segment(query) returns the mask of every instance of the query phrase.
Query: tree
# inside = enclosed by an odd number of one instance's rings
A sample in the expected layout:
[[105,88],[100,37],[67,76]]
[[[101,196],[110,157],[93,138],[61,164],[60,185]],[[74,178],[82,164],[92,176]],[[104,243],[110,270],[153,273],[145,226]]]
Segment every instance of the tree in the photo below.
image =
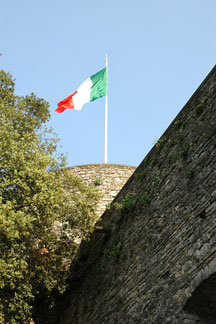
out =
[[42,292],[46,294],[46,298],[50,298],[53,289],[57,289],[61,293],[65,290],[69,261],[74,257],[77,247],[73,239],[77,236],[83,238],[87,237],[94,225],[95,219],[95,211],[98,195],[95,189],[85,186],[82,181],[63,168],[65,160],[61,156],[57,159],[53,157],[57,149],[57,139],[50,130],[45,129],[50,116],[48,103],[32,94],[25,97],[19,97],[14,94],[15,83],[11,75],[1,70],[0,75],[0,212],[0,322],[13,324],[18,323],[28,323],[32,315],[32,306],[35,299]]

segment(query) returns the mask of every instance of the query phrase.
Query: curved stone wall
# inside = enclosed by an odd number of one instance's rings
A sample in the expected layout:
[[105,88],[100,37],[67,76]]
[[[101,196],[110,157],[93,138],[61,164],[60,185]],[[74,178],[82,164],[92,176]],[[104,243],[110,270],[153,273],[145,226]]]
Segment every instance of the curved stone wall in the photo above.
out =
[[132,174],[135,171],[136,167],[132,166],[116,164],[90,164],[86,165],[81,165],[67,168],[77,176],[81,178],[86,184],[92,186],[96,186],[102,195],[102,197],[98,204],[97,213],[99,217],[102,215],[105,210],[107,205],[110,204]]

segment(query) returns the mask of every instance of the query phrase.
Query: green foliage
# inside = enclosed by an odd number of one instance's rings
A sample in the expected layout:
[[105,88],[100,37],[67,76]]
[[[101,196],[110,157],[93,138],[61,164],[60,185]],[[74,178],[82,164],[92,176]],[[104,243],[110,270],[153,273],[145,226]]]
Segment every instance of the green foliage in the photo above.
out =
[[94,185],[96,186],[100,186],[102,183],[102,181],[100,177],[98,179],[97,177],[94,181]]
[[0,322],[9,324],[28,323],[31,317],[35,298],[40,299],[41,291],[46,296],[48,304],[52,305],[51,297],[53,289],[58,290],[60,294],[65,290],[69,264],[76,251],[77,246],[74,242],[75,238],[86,238],[93,228],[95,219],[95,207],[98,196],[96,189],[87,187],[67,170],[61,169],[64,165],[64,160],[60,156],[57,161],[53,156],[56,152],[58,140],[51,131],[46,129],[45,124],[50,119],[49,107],[48,103],[42,99],[37,98],[34,94],[24,97],[17,97],[14,93],[15,84],[10,74],[6,73],[2,70],[0,76],[0,176],[1,180],[0,185]]
[[127,196],[122,200],[122,204],[124,211],[128,212],[133,209],[134,209],[138,201],[138,196],[133,196],[131,197]]
[[204,110],[204,104],[202,103],[199,104],[194,107],[195,114],[198,116],[201,115]]
[[106,205],[106,211],[109,210],[113,209],[112,208],[111,204],[109,203],[107,204]]
[[185,127],[188,122],[187,120],[181,121],[183,120],[178,119],[177,121],[176,119],[175,126],[176,124],[177,128],[181,128],[179,127],[185,128]]
[[156,177],[156,183],[160,185],[164,182],[167,176],[167,174],[161,174],[161,175]]
[[111,210],[112,211],[116,209],[117,210],[124,208],[122,207],[124,206],[120,203],[116,202],[115,203],[111,203],[110,205],[110,203],[106,205],[106,210]]
[[181,121],[180,119],[176,121],[175,124],[178,128],[181,126],[182,126],[182,119]]
[[122,201],[122,212],[127,213],[131,211],[136,207],[137,203],[146,204],[150,204],[150,196],[146,193],[140,193],[139,195],[131,196],[126,196]]
[[166,138],[164,137],[162,137],[156,141],[156,147],[158,148],[159,147],[163,147],[166,141]]

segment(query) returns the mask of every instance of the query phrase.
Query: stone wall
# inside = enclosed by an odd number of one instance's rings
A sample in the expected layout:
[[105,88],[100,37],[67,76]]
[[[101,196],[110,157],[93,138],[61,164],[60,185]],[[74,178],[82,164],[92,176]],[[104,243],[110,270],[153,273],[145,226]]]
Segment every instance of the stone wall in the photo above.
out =
[[112,227],[112,235],[93,233],[90,242],[83,242],[76,260],[71,268],[70,288],[59,302],[58,314],[61,317],[56,316],[56,323],[67,324],[169,324],[204,324],[216,323],[215,305],[216,301],[215,287],[216,261],[216,66],[210,73],[147,156],[114,200],[111,209],[106,211],[102,217],[100,225]]
[[67,168],[72,172],[79,177],[88,185],[97,187],[102,196],[98,204],[97,209],[97,213],[98,217],[102,215],[105,210],[107,205],[110,204],[115,197],[126,182],[132,174],[135,171],[136,167],[132,166],[116,164],[91,164],[87,165],[83,165]]

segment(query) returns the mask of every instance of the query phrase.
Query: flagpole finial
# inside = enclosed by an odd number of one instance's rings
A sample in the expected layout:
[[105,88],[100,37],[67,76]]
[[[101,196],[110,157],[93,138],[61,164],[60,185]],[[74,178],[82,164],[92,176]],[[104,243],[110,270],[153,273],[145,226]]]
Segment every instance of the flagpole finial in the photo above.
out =
[[108,67],[108,58],[106,53],[105,58],[105,66]]

